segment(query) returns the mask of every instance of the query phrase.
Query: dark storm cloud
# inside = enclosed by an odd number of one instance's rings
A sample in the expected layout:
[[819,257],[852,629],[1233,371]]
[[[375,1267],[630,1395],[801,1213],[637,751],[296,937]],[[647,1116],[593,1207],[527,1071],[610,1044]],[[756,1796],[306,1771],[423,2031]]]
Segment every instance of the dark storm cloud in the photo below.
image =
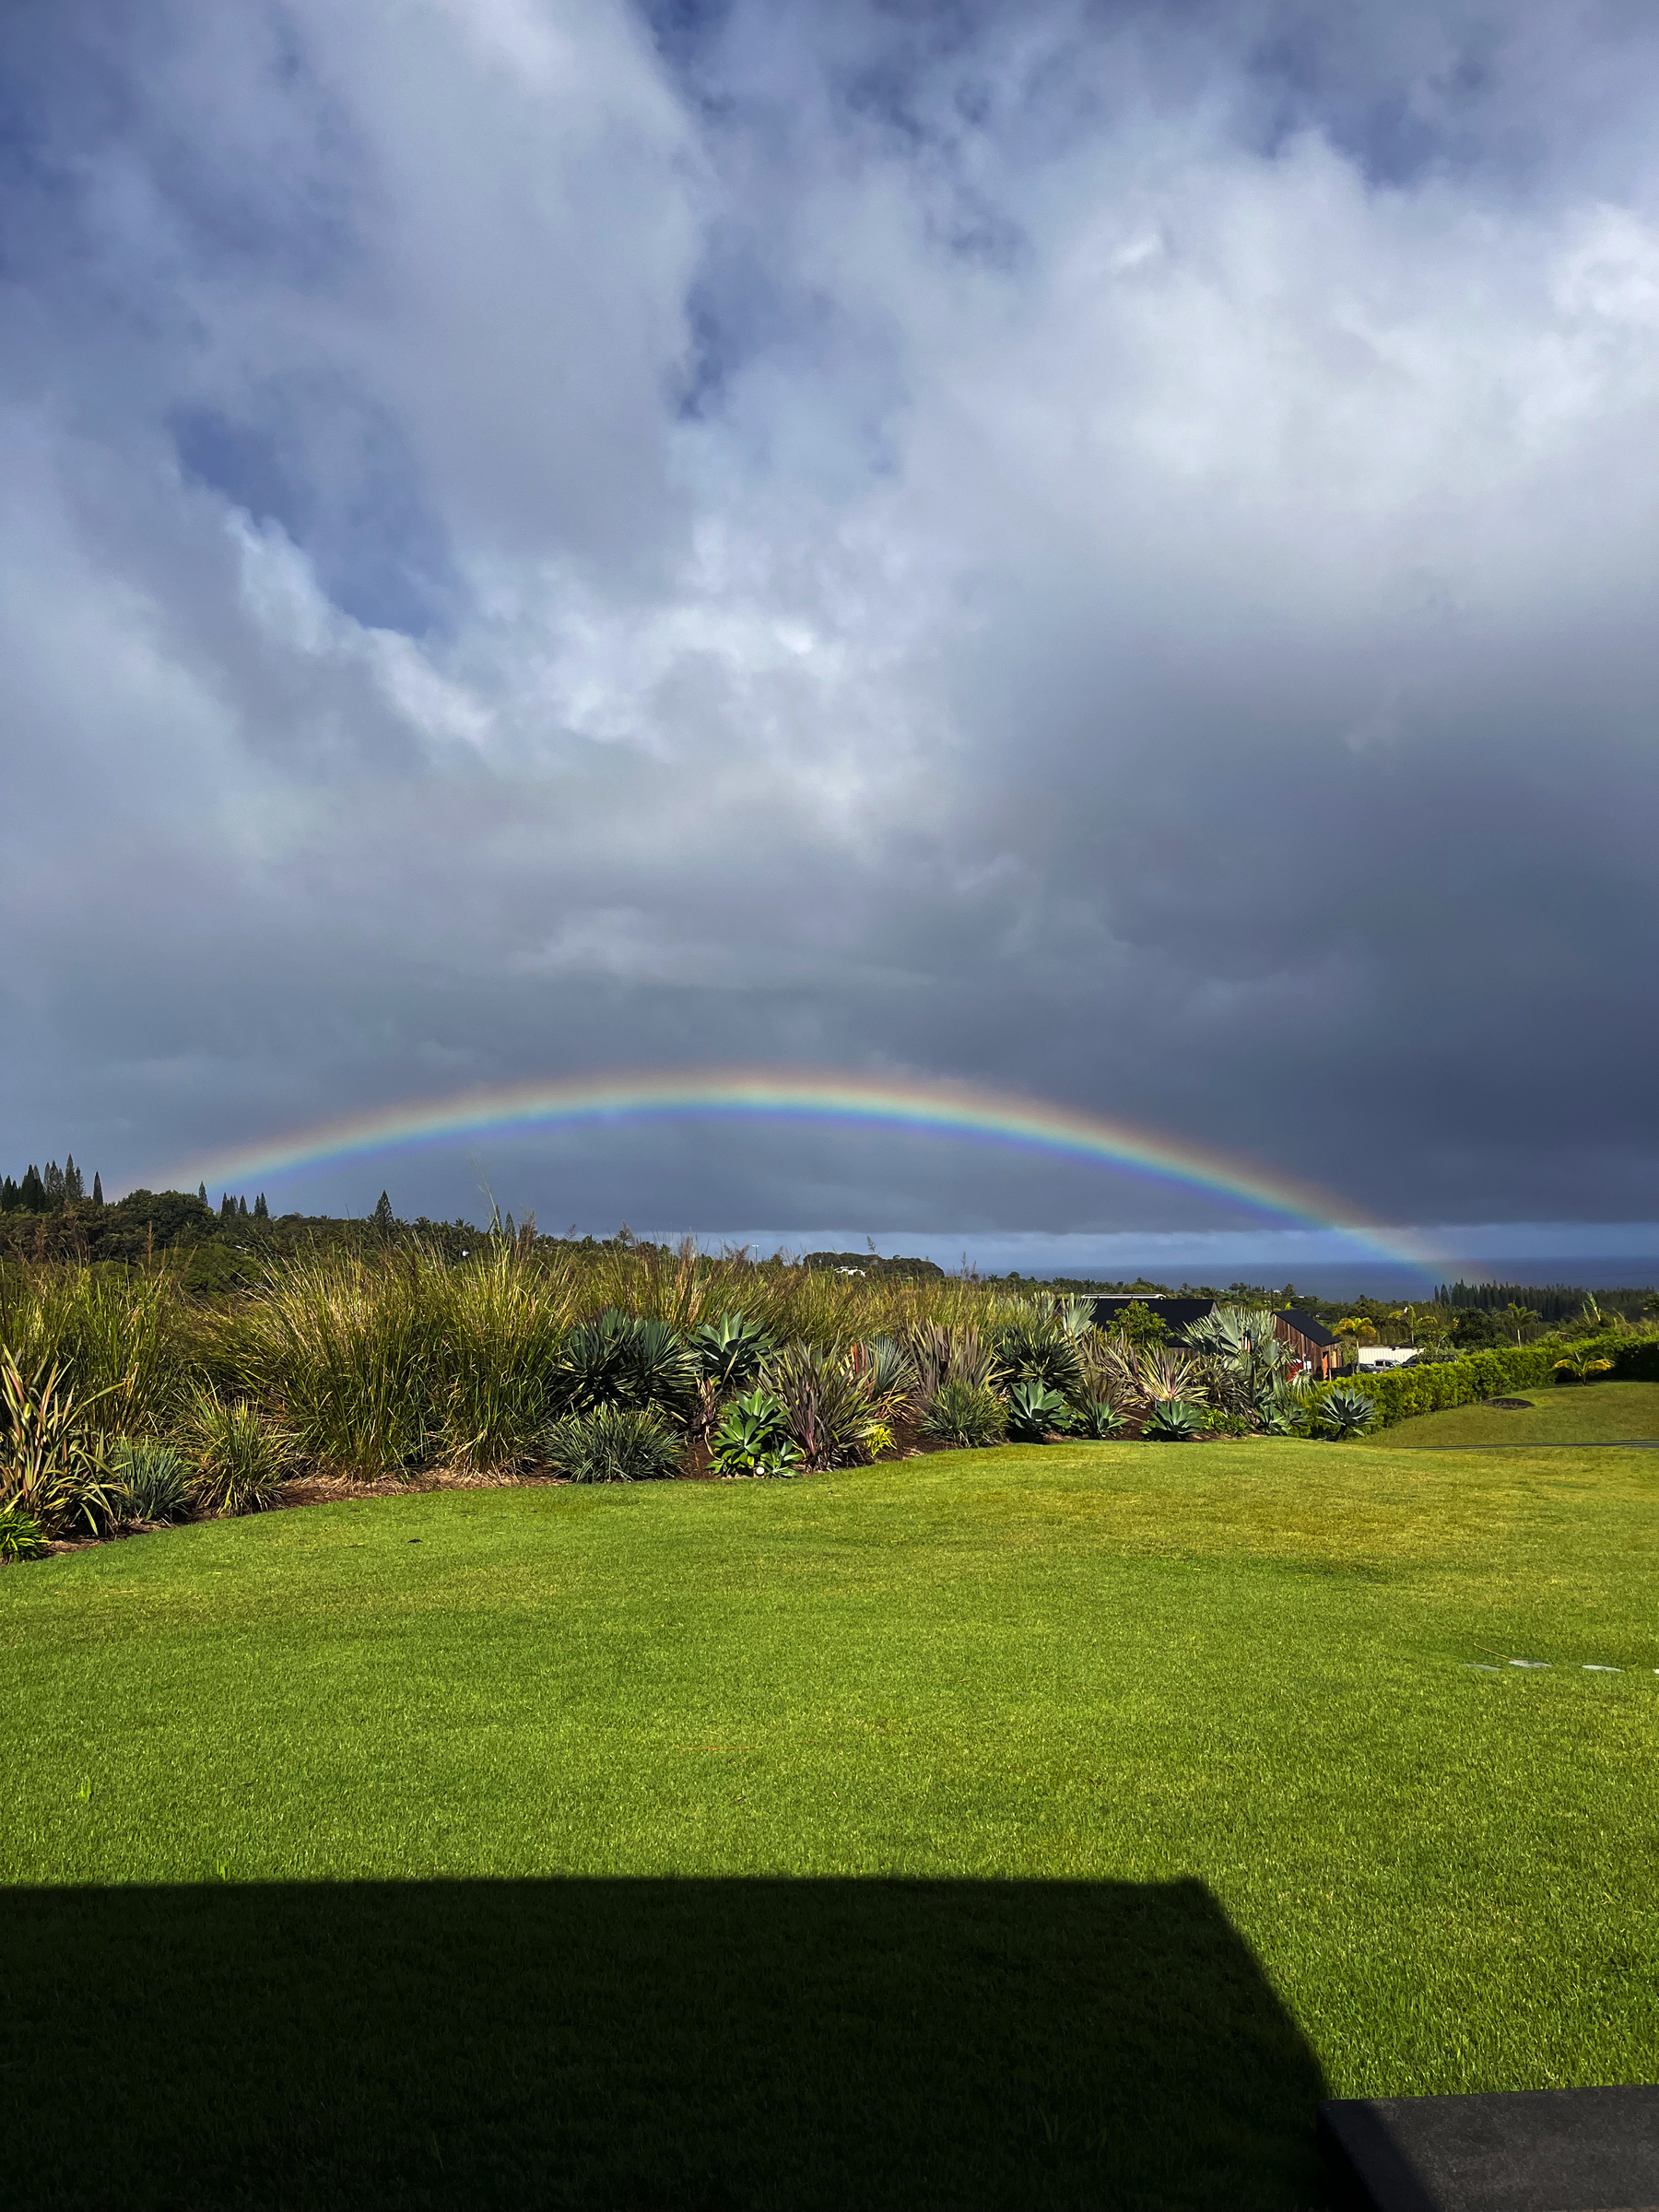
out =
[[[614,7],[571,0],[300,1],[224,13],[159,4],[23,11],[7,24],[0,417],[6,1055],[0,1119],[18,1160],[71,1145],[117,1182],[227,1143],[393,1100],[537,1075],[740,1060],[990,1079],[1236,1147],[1414,1221],[1653,1216],[1654,749],[1659,481],[1659,31],[1634,7],[1292,6]],[[517,1198],[592,1221],[1188,1229],[1226,1209],[979,1148],[677,1129],[489,1152]],[[462,1154],[403,1165],[405,1206],[472,1204],[477,1171]]]

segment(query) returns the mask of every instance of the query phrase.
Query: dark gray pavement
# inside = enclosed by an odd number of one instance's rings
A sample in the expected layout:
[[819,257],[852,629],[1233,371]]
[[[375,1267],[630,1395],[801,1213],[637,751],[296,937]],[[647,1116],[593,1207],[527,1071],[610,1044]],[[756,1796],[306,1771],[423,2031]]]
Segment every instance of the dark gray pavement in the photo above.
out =
[[1390,2100],[1332,2100],[1320,2107],[1320,2142],[1352,2206],[1366,2212],[1659,2212],[1659,2087],[1636,2086]]

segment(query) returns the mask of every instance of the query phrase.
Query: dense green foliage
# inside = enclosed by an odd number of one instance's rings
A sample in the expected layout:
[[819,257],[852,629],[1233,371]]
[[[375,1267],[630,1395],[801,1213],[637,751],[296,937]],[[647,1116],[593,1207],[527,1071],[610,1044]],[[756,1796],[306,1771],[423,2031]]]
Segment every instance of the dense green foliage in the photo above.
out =
[[0,1508],[0,1563],[38,1559],[48,1556],[49,1545],[41,1523],[22,1503],[15,1500]]
[[[1464,1357],[1350,1378],[1350,1387],[1370,1396],[1384,1424],[1444,1408],[1480,1401],[1517,1389],[1552,1385],[1563,1348],[1559,1341],[1548,1338],[1530,1345],[1482,1351]],[[1589,1341],[1588,1357],[1609,1360],[1609,1371],[1625,1380],[1659,1380],[1659,1337],[1612,1335]]]
[[1587,1306],[1633,1321],[1653,1312],[1657,1296],[1652,1288],[1621,1288],[1587,1291],[1584,1288],[1559,1284],[1541,1286],[1492,1282],[1470,1284],[1461,1280],[1437,1288],[1435,1300],[1456,1313],[1472,1311],[1496,1315],[1512,1307],[1528,1311],[1547,1324],[1574,1320]]
[[627,1482],[665,1479],[682,1471],[683,1441],[653,1405],[601,1402],[582,1411],[569,1413],[549,1424],[541,1440],[542,1458],[554,1474],[572,1482]]
[[[603,1411],[649,1414],[626,1474],[816,1472],[921,1446],[1132,1433],[1182,1442],[1229,1433],[1331,1438],[1524,1385],[1659,1372],[1659,1340],[1618,1326],[1600,1336],[1550,1336],[1325,1385],[1299,1377],[1271,1311],[1219,1306],[1174,1343],[1133,1325],[1096,1328],[1091,1300],[1022,1294],[958,1277],[866,1274],[628,1244],[588,1247],[537,1239],[530,1224],[458,1257],[414,1239],[300,1252],[229,1301],[195,1300],[170,1265],[0,1264],[0,1505],[15,1498],[53,1538],[159,1519],[108,1473],[118,1453],[163,1445],[183,1456],[194,1512],[260,1511],[293,1473],[377,1478],[428,1469],[625,1470],[615,1436],[579,1424]],[[770,1408],[765,1437],[753,1411],[727,1422],[727,1408],[759,1390]]]
[[108,1477],[121,1518],[136,1522],[171,1522],[188,1518],[194,1501],[191,1469],[181,1452],[159,1442],[119,1440],[110,1452],[107,1465]]

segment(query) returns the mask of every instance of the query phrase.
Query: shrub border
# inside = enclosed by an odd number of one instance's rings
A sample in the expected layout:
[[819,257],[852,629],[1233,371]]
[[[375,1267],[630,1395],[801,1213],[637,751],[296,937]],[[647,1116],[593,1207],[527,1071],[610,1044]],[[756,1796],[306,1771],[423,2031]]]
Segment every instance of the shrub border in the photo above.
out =
[[1418,1367],[1406,1366],[1367,1376],[1345,1376],[1342,1381],[1371,1397],[1383,1427],[1418,1415],[1481,1401],[1517,1388],[1537,1387],[1553,1382],[1556,1363],[1569,1349],[1610,1360],[1613,1380],[1659,1381],[1659,1335],[1606,1335],[1589,1340],[1558,1340],[1509,1348],[1482,1350],[1457,1359]]

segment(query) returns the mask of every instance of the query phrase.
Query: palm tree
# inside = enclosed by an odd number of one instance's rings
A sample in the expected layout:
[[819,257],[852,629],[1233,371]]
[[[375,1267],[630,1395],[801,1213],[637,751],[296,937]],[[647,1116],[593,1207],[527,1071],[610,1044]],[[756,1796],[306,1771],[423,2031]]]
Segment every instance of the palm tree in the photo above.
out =
[[1515,1302],[1510,1302],[1498,1317],[1503,1325],[1512,1332],[1518,1346],[1523,1342],[1524,1331],[1539,1319],[1538,1313],[1528,1306]]

